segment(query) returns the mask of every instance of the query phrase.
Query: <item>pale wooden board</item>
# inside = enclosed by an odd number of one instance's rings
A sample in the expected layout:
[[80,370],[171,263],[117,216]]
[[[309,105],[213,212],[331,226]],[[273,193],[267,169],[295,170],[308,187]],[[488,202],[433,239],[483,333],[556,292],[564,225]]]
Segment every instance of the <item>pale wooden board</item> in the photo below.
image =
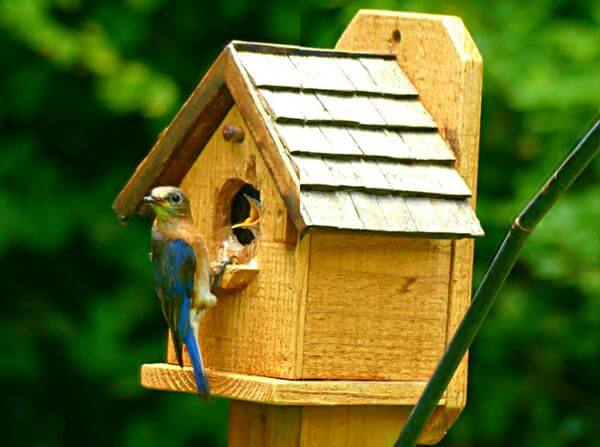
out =
[[[296,368],[295,357],[297,326],[295,278],[295,254],[294,245],[282,240],[288,229],[288,217],[287,209],[259,152],[253,139],[247,136],[242,143],[226,142],[222,136],[222,126],[234,125],[243,129],[247,135],[252,135],[238,109],[234,107],[226,117],[184,179],[181,186],[190,197],[192,212],[197,226],[208,242],[212,261],[216,262],[222,240],[230,234],[229,207],[233,195],[244,182],[250,183],[260,191],[262,207],[260,236],[254,250],[260,272],[242,291],[233,294],[219,295],[218,305],[206,312],[200,327],[200,341],[205,362],[208,367],[251,374],[260,374],[278,377],[294,377]],[[172,351],[169,360],[174,361]]]
[[[389,447],[393,445],[397,438],[410,413],[411,407],[383,407],[379,406],[359,407],[306,407],[301,410],[301,426],[299,447],[325,446],[330,447]],[[445,433],[445,424],[437,424],[442,406],[438,408],[418,439],[418,445],[436,443]],[[281,444],[287,447],[291,444]]]
[[364,224],[365,228],[375,231],[388,231],[388,225],[384,211],[379,205],[376,196],[362,192],[349,192],[349,194],[361,220]]
[[364,226],[358,215],[348,192],[336,191],[325,192],[321,191],[311,191],[301,190],[302,210],[308,214],[311,225],[335,228],[340,228],[362,230]]
[[299,103],[300,93],[288,91],[274,91],[262,88],[259,92],[261,96],[264,100],[271,115],[276,119],[282,117],[290,119],[296,119],[302,121],[305,119],[301,104]]
[[394,190],[380,170],[376,162],[365,160],[361,160],[361,161],[353,163],[353,169],[357,170],[359,175],[362,180],[362,183],[366,188],[381,191],[385,191]]
[[395,133],[399,135],[406,146],[408,146],[413,154],[413,158],[417,160],[426,160],[455,161],[456,157],[452,151],[437,132],[420,132],[400,131]]
[[[228,447],[390,447],[396,440],[411,411],[411,407],[407,406],[277,406],[233,400],[230,404],[228,440]],[[418,440],[419,444],[433,444],[445,434],[444,425],[438,423],[443,407],[438,407]]]
[[386,161],[374,161],[343,159],[306,155],[294,155],[293,159],[300,169],[300,184],[304,187],[310,185],[314,186],[356,188],[377,191],[399,192],[448,197],[463,198],[470,196],[470,191],[458,174],[451,167],[443,166],[414,164]]
[[350,133],[362,151],[367,156],[380,157],[409,160],[414,158],[413,154],[408,147],[399,136],[386,130],[378,129],[370,129],[352,128]]
[[[336,50],[386,52],[391,50],[396,54],[399,65],[416,86],[420,98],[440,128],[443,137],[457,157],[456,167],[473,193],[470,204],[475,205],[479,141],[482,81],[482,59],[477,47],[461,19],[457,17],[364,10],[358,12],[337,43]],[[448,316],[447,341],[451,338],[470,302],[472,280],[473,240],[454,241],[453,264]],[[466,404],[467,374],[467,357],[466,355],[448,388],[450,404],[446,411],[448,427]],[[393,32],[401,32],[401,42],[396,45],[390,44]]]
[[417,228],[415,222],[406,204],[404,197],[389,195],[378,195],[376,199],[380,208],[381,208],[386,219],[388,229],[393,232],[398,232],[403,231],[409,233],[417,233]]
[[350,233],[313,230],[311,234],[311,249],[304,335],[303,378],[322,379],[336,377],[340,379],[426,381],[442,353],[445,341],[448,285],[451,241],[421,240],[395,236],[373,235],[358,236]]
[[412,100],[384,97],[371,97],[370,100],[379,114],[388,126],[431,129],[435,129],[437,126],[429,114],[418,100]]
[[350,81],[354,87],[355,91],[369,93],[382,93],[381,89],[373,80],[365,66],[360,61],[358,58],[335,58],[338,65]]
[[322,125],[320,128],[323,134],[329,142],[332,148],[334,148],[331,153],[334,154],[345,155],[361,156],[363,153],[352,137],[349,129],[344,127]]
[[242,64],[249,74],[254,84],[259,87],[266,86],[301,88],[301,85],[297,69],[287,56],[283,55],[279,55],[250,52],[237,52],[237,55]]
[[229,407],[228,439],[227,443],[228,447],[297,447],[300,440],[302,406],[278,406],[235,400],[231,400]]
[[[424,388],[424,381],[386,381],[318,380],[290,380],[236,373],[210,368],[206,368],[212,394],[219,397],[278,405],[414,405]],[[197,390],[192,368],[164,363],[144,364],[141,371],[141,382],[144,387],[153,389],[193,393]],[[443,399],[440,404],[444,404]]]
[[413,96],[417,96],[417,91],[412,83],[399,67],[396,61],[371,58],[361,58],[360,61],[367,70],[374,81],[379,88],[381,92],[395,94]]
[[302,88],[307,89],[335,91],[354,91],[353,85],[341,69],[333,58],[310,56],[289,55],[289,58],[295,66],[297,70]]
[[[315,189],[311,184],[310,188],[303,187],[301,194],[303,216],[310,226],[337,229],[366,230],[385,233],[405,233],[412,236],[443,238],[447,239],[480,236],[482,231],[476,217],[465,201],[443,199],[431,199],[427,197],[413,197],[393,196],[388,194],[333,190],[328,191]],[[357,192],[361,193],[359,200],[354,197]],[[385,223],[380,216],[384,216]]]
[[428,233],[440,233],[445,232],[444,222],[439,220],[430,199],[426,197],[406,197],[405,202],[414,221],[419,232]]
[[339,150],[337,147],[332,145],[318,126],[311,126],[293,123],[277,123],[276,128],[279,135],[283,141],[287,149],[291,153],[301,153],[336,154]]
[[318,98],[330,114],[332,120],[341,123],[357,124],[377,126],[384,126],[386,123],[371,102],[369,96],[358,95],[350,96],[328,93],[317,93]]
[[308,92],[302,92],[296,97],[295,101],[297,102],[303,113],[306,121],[328,121],[334,119],[326,108],[325,108],[317,94]]
[[261,88],[260,93],[266,104],[272,116],[277,120],[316,121],[330,121],[334,119],[327,111],[314,93],[306,92],[299,92],[272,90]]
[[340,186],[338,176],[333,173],[327,163],[326,164],[322,157],[303,156],[297,155],[292,157],[294,162],[299,167],[300,179],[300,184],[315,184],[328,185],[334,187]]
[[378,161],[377,165],[391,186],[390,190],[402,192],[406,192],[419,193],[423,195],[434,195],[448,197],[457,197],[461,198],[470,196],[470,191],[460,176],[453,168],[446,166],[442,166],[418,164],[410,164],[386,161]]

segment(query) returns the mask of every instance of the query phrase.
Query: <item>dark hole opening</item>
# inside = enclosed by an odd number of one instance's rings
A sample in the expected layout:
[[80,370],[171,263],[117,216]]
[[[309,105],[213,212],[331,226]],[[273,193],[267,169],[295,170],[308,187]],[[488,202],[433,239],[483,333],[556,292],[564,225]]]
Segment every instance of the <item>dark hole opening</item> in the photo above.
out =
[[[260,192],[252,186],[248,184],[244,184],[238,191],[232,199],[230,219],[232,225],[243,222],[249,215],[250,207],[245,196],[246,195],[255,199],[260,202]],[[242,245],[249,245],[255,238],[254,234],[249,229],[237,228],[232,231]]]

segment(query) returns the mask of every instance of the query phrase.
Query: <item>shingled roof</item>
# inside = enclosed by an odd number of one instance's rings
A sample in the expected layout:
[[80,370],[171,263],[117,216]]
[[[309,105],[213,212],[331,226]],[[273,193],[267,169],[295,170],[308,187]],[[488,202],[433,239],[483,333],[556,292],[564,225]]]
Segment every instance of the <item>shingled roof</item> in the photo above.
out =
[[422,233],[463,236],[480,236],[483,231],[468,202],[471,192],[454,167],[454,154],[439,135],[435,122],[419,101],[416,89],[399,67],[393,56],[358,54],[297,48],[282,51],[281,47],[258,46],[238,44],[236,56],[248,74],[265,110],[274,124],[273,128],[298,172],[302,216],[308,226],[313,226],[383,232]]
[[[185,148],[185,143],[194,139],[193,123],[203,121],[197,116],[210,107],[220,112],[206,115],[212,120],[205,124],[204,135],[216,124],[233,101],[237,102],[252,131],[259,127],[268,134],[271,141],[253,135],[271,171],[285,170],[284,180],[274,179],[295,221],[301,227],[320,227],[453,238],[481,236],[483,232],[478,220],[469,204],[470,190],[454,167],[455,156],[438,132],[436,124],[419,100],[417,90],[397,64],[393,55],[358,53],[285,46],[235,42],[229,45],[136,172],[115,203],[115,210],[123,216],[129,211],[123,204],[128,195],[137,201],[151,184],[180,181],[183,174],[181,166],[187,166],[199,154]],[[204,92],[210,90],[222,103],[207,102]],[[158,162],[161,169],[142,177],[145,171],[152,171]],[[195,145],[207,140],[195,137]],[[170,163],[180,168],[168,170]],[[186,159],[172,163],[176,157]]]

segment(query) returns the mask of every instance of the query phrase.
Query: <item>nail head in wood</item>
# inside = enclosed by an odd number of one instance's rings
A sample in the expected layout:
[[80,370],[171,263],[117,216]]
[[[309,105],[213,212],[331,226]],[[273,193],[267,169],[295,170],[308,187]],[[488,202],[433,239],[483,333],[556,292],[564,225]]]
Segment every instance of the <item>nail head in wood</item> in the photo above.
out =
[[223,138],[227,141],[231,141],[236,143],[240,143],[244,140],[245,134],[243,129],[239,127],[230,125],[226,125],[223,129]]

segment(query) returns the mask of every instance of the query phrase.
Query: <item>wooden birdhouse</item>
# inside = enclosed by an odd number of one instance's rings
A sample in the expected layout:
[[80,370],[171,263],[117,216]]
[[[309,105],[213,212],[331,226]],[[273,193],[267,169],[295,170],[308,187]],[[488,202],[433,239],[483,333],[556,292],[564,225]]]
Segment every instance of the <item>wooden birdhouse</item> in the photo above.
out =
[[[201,324],[200,341],[214,395],[231,399],[230,446],[392,445],[409,411],[418,399],[468,305],[471,294],[473,238],[484,234],[474,211],[481,95],[481,57],[460,18],[374,11],[360,11],[332,50],[233,41],[227,45],[119,195],[113,207],[121,218],[139,211],[143,197],[154,185],[179,185],[190,197],[195,222],[207,240],[214,263],[220,261],[227,244],[233,244],[238,262],[226,270],[216,307],[207,311]],[[466,404],[466,362],[462,363],[420,441],[437,443]],[[171,348],[165,363],[143,365],[142,384],[149,388],[194,392],[195,384],[191,370],[179,368]],[[230,228],[247,217],[248,206],[243,194],[256,198],[261,204],[260,232]]]

